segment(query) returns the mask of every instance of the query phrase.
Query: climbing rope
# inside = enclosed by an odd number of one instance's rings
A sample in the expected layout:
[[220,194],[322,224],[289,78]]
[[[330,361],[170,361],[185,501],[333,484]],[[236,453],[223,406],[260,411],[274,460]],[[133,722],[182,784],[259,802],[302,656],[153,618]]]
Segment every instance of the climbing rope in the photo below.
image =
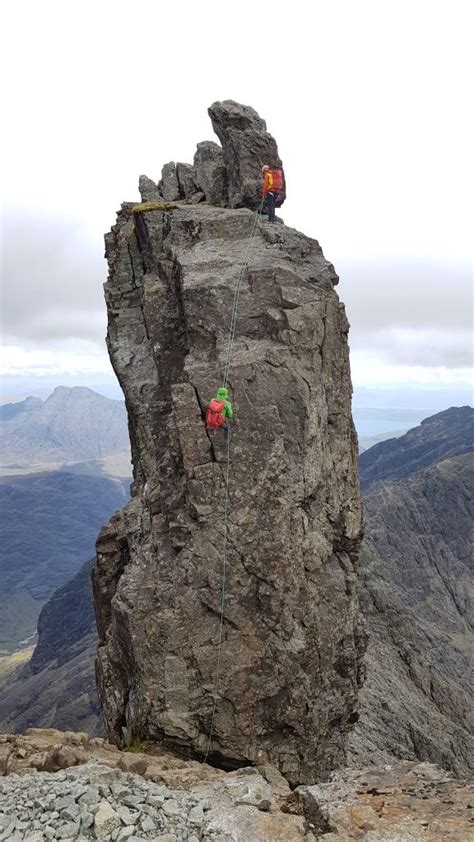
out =
[[[225,488],[224,505],[224,536],[222,570],[222,578],[219,628],[217,650],[217,662],[213,696],[213,703],[207,748],[205,754],[203,762],[206,763],[210,752],[214,728],[220,682],[221,659],[223,639],[225,601],[227,572],[228,525],[229,515],[229,487],[230,465],[230,432],[227,439],[226,465],[224,475]],[[227,386],[229,371],[231,362],[236,329],[241,286],[248,264],[256,232],[258,219],[263,207],[264,197],[263,196],[260,204],[254,215],[251,231],[245,252],[241,262],[234,294],[230,323],[228,345],[226,354],[223,383]]]
[[207,748],[203,762],[206,763],[209,755],[212,741],[220,680],[220,673],[224,620],[225,596],[227,569],[228,518],[229,498],[229,480],[230,458],[230,434],[227,439],[227,454],[225,474],[225,492],[224,515],[224,540],[222,570],[222,579],[219,628],[218,641],[218,651],[213,704]]
[[254,214],[252,227],[246,250],[240,265],[240,268],[235,290],[234,295],[229,332],[229,337],[225,363],[223,383],[225,388],[227,385],[229,372],[233,350],[236,328],[240,293],[242,283],[248,263],[256,232],[257,223],[262,210],[265,197],[262,196],[260,204]]

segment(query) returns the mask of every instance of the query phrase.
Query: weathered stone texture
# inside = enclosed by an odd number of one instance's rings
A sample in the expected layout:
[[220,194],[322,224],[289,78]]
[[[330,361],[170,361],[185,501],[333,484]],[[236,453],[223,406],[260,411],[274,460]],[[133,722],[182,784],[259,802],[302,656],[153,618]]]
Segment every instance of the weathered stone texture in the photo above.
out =
[[194,170],[196,182],[199,188],[204,194],[207,201],[212,204],[222,206],[227,204],[227,194],[226,171],[222,149],[215,143],[211,141],[205,141],[198,144],[194,158]]
[[[394,457],[386,462],[386,472],[407,472],[401,462],[416,456],[413,473],[400,479],[374,482],[364,499],[366,534],[361,555],[361,607],[365,614],[369,640],[366,660],[367,680],[360,696],[360,720],[350,738],[350,760],[353,765],[393,763],[396,758],[429,760],[461,775],[472,775],[474,771],[474,725],[472,689],[472,655],[474,648],[472,537],[472,490],[474,486],[474,454],[464,452],[471,430],[473,409],[466,420],[464,437],[460,433],[461,409],[450,409],[445,414],[445,435],[438,440],[427,435],[430,425],[436,435],[440,422],[439,416],[426,420],[419,431],[423,447],[408,447],[414,440],[413,430],[399,443],[398,466]],[[441,439],[444,449],[462,454],[436,461]],[[416,471],[418,459],[426,460],[430,444],[434,464]]]
[[[265,120],[261,119],[254,109],[230,100],[215,102],[208,110],[215,133],[221,141],[227,176],[229,206],[257,208],[260,201],[261,169],[264,164],[274,167],[282,168],[282,164],[274,138],[267,132]],[[277,205],[281,205],[285,199],[285,185],[278,198]]]
[[169,162],[163,166],[162,170],[161,179],[158,185],[159,190],[165,200],[171,202],[180,199],[180,190],[176,168],[176,164],[173,162]]
[[141,175],[139,178],[139,190],[142,202],[162,202],[164,198],[159,192],[158,185],[145,175]]
[[447,773],[428,763],[399,763],[392,766],[375,767],[335,773],[331,782],[300,788],[290,795],[287,808],[291,811],[298,805],[312,827],[315,837],[320,840],[347,842],[354,840],[366,840],[370,842],[448,842],[467,842],[474,838],[473,801],[474,789],[469,783],[456,781]]
[[186,199],[192,199],[198,191],[198,188],[196,184],[194,168],[190,165],[185,163],[177,163],[176,168],[181,198]]

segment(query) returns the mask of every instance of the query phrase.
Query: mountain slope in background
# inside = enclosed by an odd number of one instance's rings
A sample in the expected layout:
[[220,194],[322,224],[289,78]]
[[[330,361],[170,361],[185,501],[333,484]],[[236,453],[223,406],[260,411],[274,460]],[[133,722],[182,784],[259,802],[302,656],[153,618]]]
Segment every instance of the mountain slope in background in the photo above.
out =
[[365,537],[361,557],[361,603],[370,639],[366,658],[367,678],[360,695],[361,718],[351,738],[352,763],[387,763],[396,758],[431,760],[459,773],[472,772],[474,754],[472,688],[469,675],[474,641],[472,541],[472,489],[474,485],[474,461],[472,437],[474,409],[454,407],[427,420],[401,438],[377,445],[360,457],[361,476],[365,486]]
[[129,451],[129,442],[126,411],[123,401],[112,400],[84,387],[58,387],[44,403],[38,398],[28,398],[20,403],[3,405],[0,414],[0,461],[4,472],[11,473],[24,468],[31,470],[39,466],[59,465],[69,462],[100,458],[123,451]]
[[0,524],[0,580],[2,584],[0,595],[0,651],[9,652],[18,648],[21,641],[34,635],[40,609],[55,589],[62,585],[75,574],[82,561],[93,554],[96,537],[103,521],[128,500],[129,481],[59,470],[21,476],[0,477],[0,509],[2,513]]
[[43,608],[38,620],[38,642],[30,663],[17,669],[15,673],[0,681],[0,730],[22,731],[30,727],[54,727],[67,730],[76,729],[95,735],[103,733],[95,682],[94,660],[97,640],[90,577],[92,561],[83,565],[73,579],[55,592]]
[[396,480],[409,476],[416,471],[429,466],[446,457],[474,451],[474,409],[468,406],[451,408],[425,419],[421,424],[400,437],[383,441],[361,454],[359,462],[361,488],[365,491],[375,482],[382,480]]

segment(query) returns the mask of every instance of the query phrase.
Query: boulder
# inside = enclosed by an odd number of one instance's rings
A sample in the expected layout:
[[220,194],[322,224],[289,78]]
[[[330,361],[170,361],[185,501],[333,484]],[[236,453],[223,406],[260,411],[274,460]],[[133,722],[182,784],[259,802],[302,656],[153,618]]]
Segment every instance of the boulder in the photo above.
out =
[[142,202],[158,202],[163,201],[163,197],[160,192],[156,183],[152,181],[147,175],[141,175],[139,178],[139,190]]
[[195,175],[193,165],[177,162],[176,169],[180,192],[181,198],[187,200],[192,199],[194,195],[200,191],[195,181]]
[[211,204],[223,206],[227,203],[226,171],[222,149],[215,143],[211,141],[205,141],[197,144],[197,149],[194,158],[194,165],[195,179],[198,186],[204,194],[207,201]]
[[94,831],[96,839],[101,840],[110,839],[110,835],[116,830],[120,829],[122,824],[120,817],[107,801],[101,802],[97,811],[95,814],[94,825]]
[[169,162],[163,166],[162,170],[161,179],[158,185],[159,192],[165,201],[170,202],[176,201],[180,199],[180,190],[176,168],[176,164],[173,162]]
[[[208,110],[214,130],[222,146],[227,178],[228,202],[230,207],[242,207],[257,208],[260,202],[262,179],[261,169],[264,164],[277,168],[283,168],[275,140],[267,131],[265,122],[254,109],[231,100],[213,103]],[[277,202],[278,207],[282,204],[286,196],[285,185]]]

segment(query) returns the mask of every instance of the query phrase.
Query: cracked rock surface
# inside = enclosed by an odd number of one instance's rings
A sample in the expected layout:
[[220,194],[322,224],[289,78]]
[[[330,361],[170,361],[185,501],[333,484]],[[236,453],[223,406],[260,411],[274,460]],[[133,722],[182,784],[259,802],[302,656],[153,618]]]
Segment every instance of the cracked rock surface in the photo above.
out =
[[[347,735],[356,718],[364,640],[360,626],[355,579],[362,524],[356,446],[352,417],[346,315],[334,289],[338,277],[316,241],[284,226],[258,220],[255,241],[242,285],[237,331],[228,384],[236,415],[232,429],[227,583],[219,691],[209,760],[227,768],[267,761],[275,765],[294,785],[325,776],[344,761]],[[105,244],[110,273],[105,288],[108,313],[108,349],[126,398],[134,468],[133,499],[101,531],[93,579],[100,642],[97,661],[99,692],[109,739],[118,744],[148,737],[202,758],[208,744],[217,665],[222,575],[225,447],[221,432],[209,436],[202,419],[205,407],[222,381],[234,287],[253,223],[251,210],[178,203],[152,210],[124,204]]]

